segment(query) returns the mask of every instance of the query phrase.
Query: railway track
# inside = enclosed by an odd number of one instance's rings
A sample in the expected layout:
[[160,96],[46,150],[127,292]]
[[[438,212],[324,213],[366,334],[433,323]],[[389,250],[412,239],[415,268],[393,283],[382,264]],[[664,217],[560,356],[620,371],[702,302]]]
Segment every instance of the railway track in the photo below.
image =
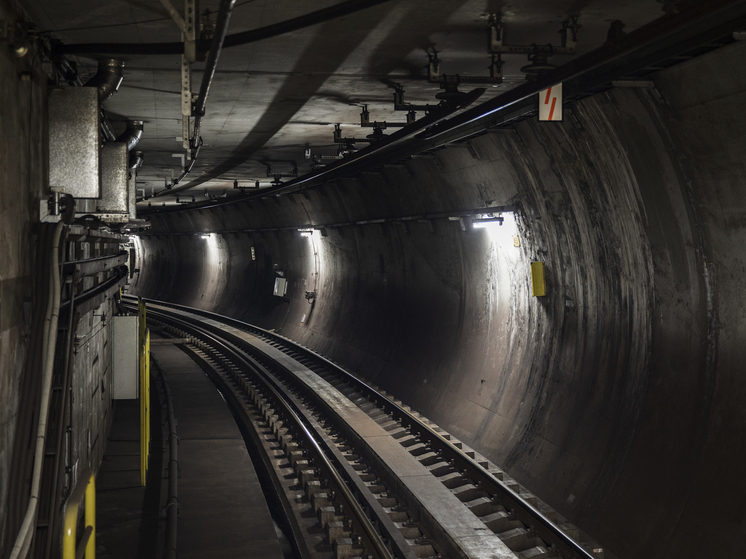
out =
[[284,510],[298,554],[310,558],[450,558],[529,559],[545,557],[610,559],[611,555],[505,474],[502,470],[399,401],[310,350],[272,332],[210,312],[157,301],[147,301],[149,322],[160,323],[171,336],[191,340],[183,347],[216,383],[245,432],[262,451],[262,458]]

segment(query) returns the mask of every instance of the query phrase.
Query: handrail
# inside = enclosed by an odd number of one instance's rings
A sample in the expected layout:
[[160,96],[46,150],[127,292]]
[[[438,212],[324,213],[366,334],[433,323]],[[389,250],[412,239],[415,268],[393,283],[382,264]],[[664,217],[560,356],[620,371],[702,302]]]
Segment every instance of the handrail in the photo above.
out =
[[[86,559],[95,559],[96,517],[96,499],[95,476],[92,469],[86,468],[82,473],[75,488],[67,501],[64,520],[62,548],[62,559],[81,559],[84,555]],[[85,497],[85,524],[86,528],[80,542],[76,543],[77,528],[79,508]]]

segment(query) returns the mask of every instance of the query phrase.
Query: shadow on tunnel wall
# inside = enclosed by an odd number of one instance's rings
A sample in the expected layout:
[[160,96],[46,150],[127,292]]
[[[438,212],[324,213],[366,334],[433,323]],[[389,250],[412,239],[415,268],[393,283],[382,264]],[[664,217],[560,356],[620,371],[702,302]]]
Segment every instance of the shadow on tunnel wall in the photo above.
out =
[[[730,108],[746,101],[745,45],[734,45],[658,74],[655,80],[665,103],[646,90],[613,89],[572,106],[578,123],[519,123],[516,134],[490,133],[471,141],[478,158],[457,147],[437,152],[437,162],[421,159],[315,189],[306,193],[203,210],[151,216],[153,233],[143,237],[136,293],[209,309],[274,329],[313,348],[391,392],[499,464],[530,489],[623,559],[746,556],[743,475],[746,380],[742,373],[745,315],[740,279],[746,271],[746,207],[744,154],[746,117]],[[445,220],[337,228],[309,239],[285,232],[233,233],[202,240],[197,231],[317,224],[520,202],[516,248],[511,235],[494,236]],[[544,261],[548,277],[548,296],[531,297],[529,262]],[[289,307],[271,294],[278,271],[289,280]],[[302,293],[318,291],[313,315]]]
[[[228,172],[247,161],[281,130],[327,82],[329,72],[333,72],[341,66],[354,50],[368,38],[368,34],[378,26],[389,14],[391,7],[386,5],[338,20],[333,20],[321,25],[292,70],[292,74],[287,77],[270,104],[252,129],[241,141],[230,156],[221,163],[190,182],[187,186],[192,188]],[[398,37],[397,45],[402,46],[402,37],[406,38],[404,49],[398,49],[395,53],[391,52],[391,44],[384,39],[370,57],[369,67],[380,73],[388,73],[395,68],[395,61],[400,60],[401,50],[407,51],[406,42],[411,45],[409,49],[424,48],[426,37],[442,26],[442,22],[466,1],[462,0],[454,3],[445,10],[439,10],[424,21],[420,18],[420,25],[416,34],[410,33],[411,17],[415,17],[415,7],[410,8],[390,34]],[[346,40],[344,49],[340,48],[340,35],[356,38],[356,44]]]

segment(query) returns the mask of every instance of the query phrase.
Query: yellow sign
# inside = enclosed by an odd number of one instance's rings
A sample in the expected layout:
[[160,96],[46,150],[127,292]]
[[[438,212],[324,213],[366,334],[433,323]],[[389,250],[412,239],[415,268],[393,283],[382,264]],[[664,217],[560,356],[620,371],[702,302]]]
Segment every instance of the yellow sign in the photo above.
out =
[[544,262],[531,262],[531,272],[532,294],[533,296],[537,297],[546,295],[546,289],[544,265]]

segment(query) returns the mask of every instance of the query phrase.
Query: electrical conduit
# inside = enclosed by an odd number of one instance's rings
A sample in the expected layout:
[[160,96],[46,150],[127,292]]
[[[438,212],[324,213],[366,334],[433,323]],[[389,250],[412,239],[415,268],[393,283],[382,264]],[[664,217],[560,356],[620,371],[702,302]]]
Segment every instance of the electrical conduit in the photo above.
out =
[[46,342],[46,351],[43,356],[42,375],[42,387],[40,409],[30,496],[28,507],[18,536],[8,559],[21,559],[25,558],[32,543],[37,514],[47,426],[57,335],[57,328],[59,315],[61,286],[60,281],[59,252],[60,241],[65,225],[61,220],[54,229],[51,251],[51,262],[49,288],[49,300],[46,312],[44,325],[43,338]]

